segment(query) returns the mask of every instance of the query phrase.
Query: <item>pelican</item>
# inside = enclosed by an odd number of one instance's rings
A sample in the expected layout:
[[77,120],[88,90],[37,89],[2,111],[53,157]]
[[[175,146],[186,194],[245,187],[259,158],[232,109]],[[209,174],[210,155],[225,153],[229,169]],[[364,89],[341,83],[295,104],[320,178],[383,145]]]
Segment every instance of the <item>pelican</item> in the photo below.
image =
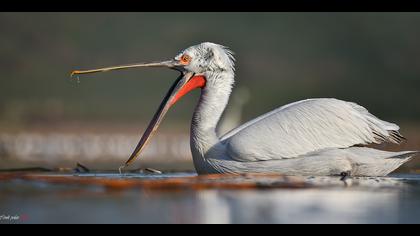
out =
[[171,59],[166,61],[109,67],[93,70],[73,71],[72,76],[76,75],[140,67],[164,67],[179,71],[180,75],[170,88],[131,156],[125,164],[126,167],[137,158],[158,128],[169,109],[186,94],[195,89],[201,89],[201,95],[192,117],[190,143],[194,165],[198,174],[229,173],[277,173],[287,175],[318,176],[350,175],[355,176],[386,176],[418,154],[418,151],[389,152],[366,147],[370,144],[392,143],[399,144],[405,139],[400,133],[398,125],[384,121],[369,113],[367,109],[355,103],[329,98],[309,99],[288,104],[256,118],[232,130],[221,136],[217,135],[216,127],[227,105],[234,84],[235,72],[233,52],[226,47],[215,43],[205,42],[185,49]]

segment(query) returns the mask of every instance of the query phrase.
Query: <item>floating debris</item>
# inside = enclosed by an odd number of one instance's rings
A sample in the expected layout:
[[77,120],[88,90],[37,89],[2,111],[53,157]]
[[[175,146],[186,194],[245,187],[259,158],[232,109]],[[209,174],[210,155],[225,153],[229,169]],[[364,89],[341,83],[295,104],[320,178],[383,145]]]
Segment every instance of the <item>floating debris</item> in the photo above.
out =
[[155,174],[162,174],[162,171],[157,170],[152,168],[147,168],[144,170]]
[[85,174],[77,175],[61,173],[13,172],[0,172],[0,181],[10,181],[17,180],[41,182],[49,184],[81,185],[90,186],[98,186],[111,189],[130,189],[134,188],[168,190],[180,190],[227,189],[237,190],[246,189],[280,189],[303,188],[338,188],[379,189],[395,189],[411,183],[411,182],[420,180],[420,175],[413,175],[409,178],[395,177],[358,177],[348,178],[345,183],[336,176],[313,177],[295,176],[286,176],[278,174],[231,174],[193,175],[185,175],[178,176],[168,173],[163,174],[159,176],[138,173],[119,176],[115,173],[103,173]]
[[77,165],[75,169],[73,170],[77,173],[89,173],[90,171],[90,169],[79,163],[77,163]]
[[224,174],[220,174],[197,176],[162,178],[156,178],[152,179],[148,178],[122,178],[90,177],[67,175],[56,175],[26,174],[22,173],[18,174],[6,173],[0,175],[0,181],[9,181],[15,179],[29,181],[46,182],[44,183],[55,184],[97,186],[113,189],[130,189],[134,188],[151,189],[179,190],[190,189],[196,190],[207,189],[261,189],[284,188],[307,188],[312,186],[305,182],[303,178],[278,175],[246,174],[247,175]]

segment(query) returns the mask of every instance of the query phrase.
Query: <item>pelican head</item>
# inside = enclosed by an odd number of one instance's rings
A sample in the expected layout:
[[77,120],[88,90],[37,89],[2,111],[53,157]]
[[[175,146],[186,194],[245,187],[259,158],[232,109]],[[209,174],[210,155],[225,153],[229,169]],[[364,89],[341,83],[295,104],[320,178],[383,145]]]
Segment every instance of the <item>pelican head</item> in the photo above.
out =
[[192,46],[180,52],[173,60],[178,61],[184,65],[184,69],[187,71],[193,72],[197,74],[213,73],[230,72],[234,72],[234,60],[233,53],[226,47],[218,44],[207,42],[205,42],[200,44]]
[[[156,131],[167,112],[179,99],[191,91],[198,88],[204,89],[207,85],[219,85],[219,87],[229,87],[233,84],[234,64],[235,60],[232,53],[227,47],[217,44],[208,42],[204,42],[190,47],[183,50],[172,59],[158,62],[144,63],[108,67],[90,70],[77,70],[72,72],[71,76],[85,74],[142,67],[163,67],[175,70],[180,72],[180,76],[176,80],[169,90],[149,124],[141,139],[133,153],[125,164],[127,166],[136,159]],[[230,74],[233,81],[224,81],[222,76],[214,76],[221,74]]]

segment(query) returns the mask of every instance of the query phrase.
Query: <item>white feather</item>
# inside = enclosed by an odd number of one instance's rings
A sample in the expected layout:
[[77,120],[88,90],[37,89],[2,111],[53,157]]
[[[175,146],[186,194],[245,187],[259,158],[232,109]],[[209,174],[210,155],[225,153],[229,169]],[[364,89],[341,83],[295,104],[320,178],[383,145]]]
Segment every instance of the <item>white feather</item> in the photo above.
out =
[[208,167],[204,173],[275,173],[287,175],[324,176],[339,175],[343,173],[349,173],[353,176],[385,176],[392,172],[403,164],[410,160],[419,153],[414,151],[396,152],[391,152],[383,151],[362,147],[353,147],[345,149],[326,149],[321,151],[309,153],[303,156],[291,159],[250,162],[240,162],[233,160],[208,159]]
[[243,125],[227,134],[222,140],[226,143],[229,156],[233,159],[239,161],[249,161],[278,160],[288,158],[294,158],[310,152],[321,150],[328,148],[345,148],[361,144],[380,143],[385,141],[394,142],[398,142],[393,135],[399,128],[398,126],[381,120],[375,117],[362,107],[356,104],[334,99],[309,99],[284,106]]

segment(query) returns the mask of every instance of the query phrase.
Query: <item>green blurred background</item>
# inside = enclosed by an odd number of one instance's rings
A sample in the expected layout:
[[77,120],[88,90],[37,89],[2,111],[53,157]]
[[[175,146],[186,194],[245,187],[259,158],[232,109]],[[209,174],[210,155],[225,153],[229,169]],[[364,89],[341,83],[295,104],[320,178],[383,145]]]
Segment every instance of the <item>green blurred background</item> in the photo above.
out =
[[[173,71],[160,69],[130,70],[83,76],[80,84],[69,80],[70,72],[75,69],[89,69],[98,67],[164,59],[175,56],[181,49],[205,41],[226,45],[234,51],[237,62],[237,86],[248,88],[251,96],[243,111],[243,120],[248,120],[284,104],[302,99],[316,97],[332,97],[357,102],[382,119],[399,123],[413,140],[409,147],[420,147],[419,141],[416,137],[420,116],[420,13],[414,13],[0,13],[0,130],[19,130],[40,127],[59,129],[69,124],[80,123],[108,127],[129,124],[137,125],[137,131],[148,122],[166,91],[177,76]],[[177,129],[188,132],[191,115],[199,95],[198,90],[178,104],[170,113],[163,125],[162,130]]]

